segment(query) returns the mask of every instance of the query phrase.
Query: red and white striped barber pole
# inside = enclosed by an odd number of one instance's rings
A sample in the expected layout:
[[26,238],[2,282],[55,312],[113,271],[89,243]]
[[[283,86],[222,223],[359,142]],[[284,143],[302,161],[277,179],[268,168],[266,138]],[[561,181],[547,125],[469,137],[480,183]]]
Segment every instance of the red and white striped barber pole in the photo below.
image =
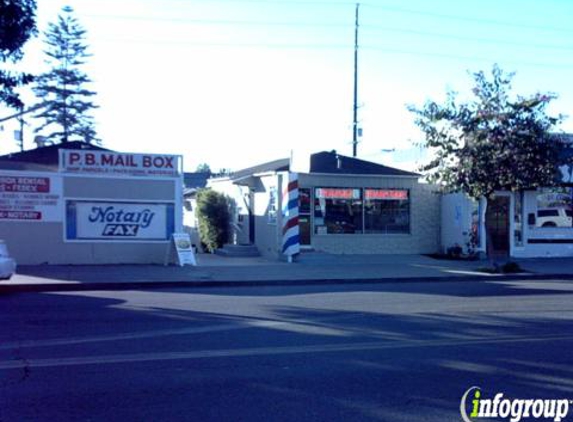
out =
[[288,183],[283,191],[282,202],[283,232],[283,244],[282,251],[288,258],[288,262],[292,262],[292,257],[300,252],[299,224],[298,203],[298,173],[288,173]]

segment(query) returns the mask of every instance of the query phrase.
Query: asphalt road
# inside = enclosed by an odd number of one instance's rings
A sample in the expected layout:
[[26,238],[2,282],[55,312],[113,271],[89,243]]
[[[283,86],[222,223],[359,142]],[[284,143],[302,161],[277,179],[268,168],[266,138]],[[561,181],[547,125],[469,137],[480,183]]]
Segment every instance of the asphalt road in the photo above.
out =
[[[0,422],[51,421],[168,421],[265,421],[392,421],[460,421],[460,398],[472,386],[480,386],[483,397],[493,397],[498,391],[511,398],[573,398],[573,281],[546,280],[531,282],[444,282],[371,284],[367,285],[156,290],[5,294],[0,297]],[[573,405],[568,420],[573,421]]]

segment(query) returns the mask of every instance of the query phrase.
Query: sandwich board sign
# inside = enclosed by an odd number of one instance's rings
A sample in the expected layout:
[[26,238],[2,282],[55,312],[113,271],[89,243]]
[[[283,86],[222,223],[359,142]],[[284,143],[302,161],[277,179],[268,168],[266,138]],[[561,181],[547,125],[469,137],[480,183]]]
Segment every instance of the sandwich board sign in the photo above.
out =
[[191,265],[196,266],[197,264],[190,236],[188,233],[172,233],[172,244],[174,245],[177,255],[177,261],[180,266]]

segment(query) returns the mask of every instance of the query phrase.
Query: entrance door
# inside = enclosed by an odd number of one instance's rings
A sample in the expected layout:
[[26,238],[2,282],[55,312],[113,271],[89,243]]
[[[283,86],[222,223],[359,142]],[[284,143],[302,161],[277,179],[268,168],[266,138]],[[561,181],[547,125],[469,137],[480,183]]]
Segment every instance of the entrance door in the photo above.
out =
[[311,245],[311,218],[310,216],[311,212],[311,196],[310,189],[306,188],[299,188],[299,232],[300,244],[302,247]]
[[487,242],[488,254],[496,256],[508,256],[510,245],[510,222],[509,218],[510,204],[510,196],[497,196],[488,201],[486,216],[486,228],[488,232],[486,236],[490,239]]
[[255,215],[255,195],[253,190],[249,190],[249,204],[248,208],[249,226],[249,240],[250,244],[254,244],[256,239],[255,238],[255,220],[256,222]]

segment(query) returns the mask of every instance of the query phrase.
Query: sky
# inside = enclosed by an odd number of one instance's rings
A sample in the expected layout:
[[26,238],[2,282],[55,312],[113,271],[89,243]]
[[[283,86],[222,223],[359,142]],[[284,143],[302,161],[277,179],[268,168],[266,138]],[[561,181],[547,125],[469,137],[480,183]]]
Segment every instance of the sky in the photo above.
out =
[[[55,22],[62,7],[69,4],[87,32],[86,39],[91,55],[83,70],[94,80],[90,87],[97,92],[96,128],[104,147],[118,151],[181,154],[187,172],[205,162],[214,170],[224,169],[237,170],[292,154],[335,150],[344,155],[352,155],[353,70],[355,2],[335,0],[39,0],[37,14],[39,31],[44,32],[49,22]],[[514,93],[524,95],[547,91],[559,95],[548,111],[553,114],[570,114],[573,109],[573,29],[570,24],[573,2],[569,0],[372,0],[359,4],[358,117],[363,131],[357,157],[412,171],[428,157],[418,145],[422,138],[406,105],[421,105],[428,99],[442,101],[448,88],[459,92],[462,99],[471,90],[470,72],[490,70],[495,62],[506,71],[515,71]],[[35,73],[45,71],[42,34],[28,42],[20,69]],[[13,123],[5,123],[0,135],[0,153],[8,153],[19,149],[12,136]],[[24,147],[33,148],[33,129],[41,122],[28,119]],[[573,119],[569,118],[558,129],[573,133]],[[31,104],[35,100],[26,89],[22,95]],[[0,109],[0,117],[11,113]]]

